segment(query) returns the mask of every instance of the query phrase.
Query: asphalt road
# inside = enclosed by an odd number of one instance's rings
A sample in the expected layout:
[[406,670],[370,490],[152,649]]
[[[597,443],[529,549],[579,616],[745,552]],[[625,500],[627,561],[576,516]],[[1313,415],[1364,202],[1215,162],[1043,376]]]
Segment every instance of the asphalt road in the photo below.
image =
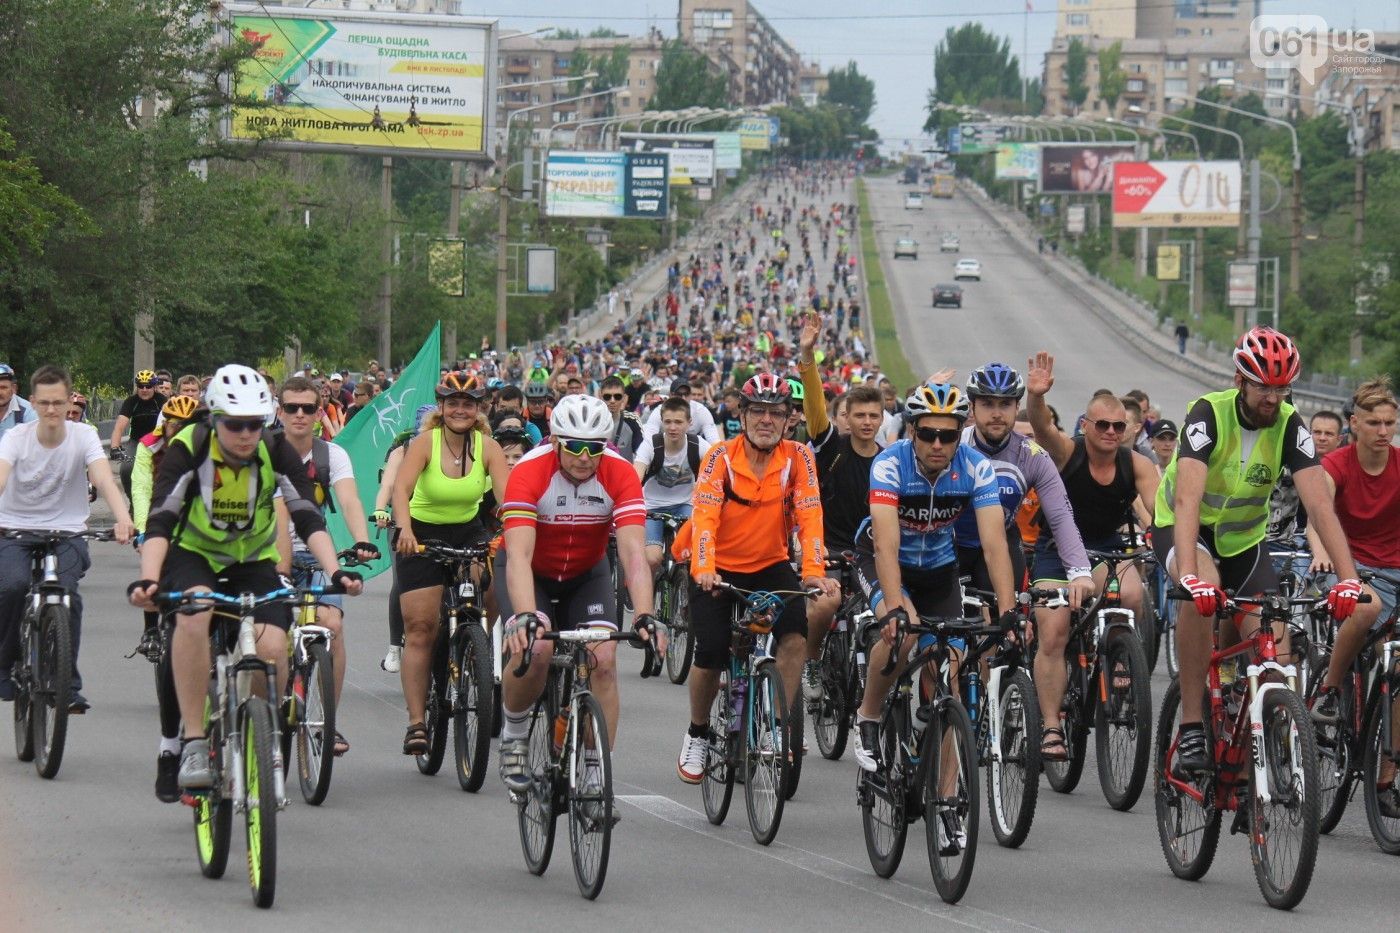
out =
[[[388,580],[378,579],[349,607],[349,672],[339,721],[354,748],[337,763],[329,800],[319,809],[294,801],[278,818],[280,867],[274,923],[300,930],[548,928],[621,931],[684,928],[800,930],[853,929],[1101,930],[1142,929],[1394,930],[1396,861],[1373,847],[1358,800],[1322,847],[1310,895],[1291,915],[1267,909],[1256,889],[1244,838],[1225,836],[1211,872],[1198,884],[1172,878],[1160,853],[1149,796],[1124,815],[1105,805],[1090,761],[1078,791],[1061,797],[1042,785],[1034,826],[1021,850],[1001,849],[984,826],[974,879],[960,906],[943,905],[930,883],[921,824],[912,828],[903,865],[892,881],[875,877],[864,852],[851,755],[833,764],[812,753],[774,845],[754,844],[745,821],[740,788],[724,827],[706,822],[699,790],[677,781],[674,762],[687,716],[685,688],[637,678],[640,654],[623,649],[623,713],[614,765],[623,822],[615,829],[607,885],[597,903],[582,902],[574,884],[563,823],[552,866],[542,879],[528,875],[521,859],[514,810],[494,775],[476,796],[460,792],[448,766],[435,778],[422,777],[399,750],[406,721],[397,676],[382,672]],[[131,551],[99,544],[83,588],[88,611],[81,661],[92,712],[74,721],[62,770],[48,782],[6,753],[0,756],[0,930],[225,929],[262,919],[249,902],[237,825],[228,874],[217,883],[199,877],[188,808],[157,803],[152,794],[157,733],[150,664],[122,658],[137,641],[141,619],[122,600],[137,567]],[[961,312],[926,308],[927,290],[949,260],[887,263],[909,349],[920,368],[1019,358],[1042,346],[1057,352],[1064,366],[1055,394],[1067,408],[1102,382],[1121,390],[1138,384],[1180,408],[1193,388],[1123,356],[1120,348],[1101,339],[1069,297],[1038,280],[1025,259],[997,243],[975,207],[958,198],[913,220],[925,245],[943,225],[956,224],[967,254],[982,259],[988,275]],[[873,200],[883,244],[903,221],[893,182],[880,181]],[[1158,698],[1168,683],[1160,673],[1151,684]],[[933,315],[962,327],[928,327]]]

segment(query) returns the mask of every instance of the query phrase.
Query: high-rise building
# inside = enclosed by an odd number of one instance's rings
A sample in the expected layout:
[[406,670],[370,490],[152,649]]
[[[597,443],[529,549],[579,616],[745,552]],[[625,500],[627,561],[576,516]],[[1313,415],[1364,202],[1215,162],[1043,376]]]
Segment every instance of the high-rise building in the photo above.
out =
[[758,106],[772,103],[783,104],[799,96],[799,78],[802,68],[800,56],[792,47],[748,0],[679,0],[678,19],[679,36],[725,70],[730,78],[731,102],[745,106]]
[[1252,17],[1259,15],[1259,0],[1123,0],[1059,0],[1056,39],[1079,38],[1085,40],[1203,38],[1212,38],[1232,35],[1247,36]]

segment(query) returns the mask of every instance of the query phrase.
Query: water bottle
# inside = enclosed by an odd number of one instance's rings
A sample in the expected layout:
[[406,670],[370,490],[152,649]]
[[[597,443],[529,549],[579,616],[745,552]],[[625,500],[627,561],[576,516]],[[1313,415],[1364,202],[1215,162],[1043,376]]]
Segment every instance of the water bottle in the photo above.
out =
[[256,637],[251,621],[245,620],[240,627],[239,636],[239,651],[243,658],[256,657]]

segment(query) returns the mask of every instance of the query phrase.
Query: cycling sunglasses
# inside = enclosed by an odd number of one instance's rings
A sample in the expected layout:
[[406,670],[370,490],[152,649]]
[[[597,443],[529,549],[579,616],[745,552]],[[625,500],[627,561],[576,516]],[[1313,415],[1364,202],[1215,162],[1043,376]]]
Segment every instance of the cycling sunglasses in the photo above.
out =
[[939,429],[923,427],[914,428],[914,434],[917,439],[925,443],[940,443],[946,446],[956,444],[961,436],[961,429]]
[[1127,427],[1127,422],[1123,421],[1111,421],[1104,419],[1098,419],[1091,422],[1098,431],[1102,433],[1107,433],[1111,431],[1114,433],[1121,434],[1125,432]]
[[621,393],[605,393],[600,396],[602,400],[606,402],[611,401],[620,401],[626,398],[625,394]]
[[560,438],[559,440],[562,450],[574,456],[585,456],[591,458],[601,457],[606,449],[606,442],[598,440],[585,440]]
[[257,418],[251,419],[221,418],[218,423],[232,433],[254,433],[262,430],[265,426],[265,419]]
[[281,406],[283,412],[290,415],[299,413],[307,415],[313,415],[319,410],[320,406],[318,403],[283,403]]

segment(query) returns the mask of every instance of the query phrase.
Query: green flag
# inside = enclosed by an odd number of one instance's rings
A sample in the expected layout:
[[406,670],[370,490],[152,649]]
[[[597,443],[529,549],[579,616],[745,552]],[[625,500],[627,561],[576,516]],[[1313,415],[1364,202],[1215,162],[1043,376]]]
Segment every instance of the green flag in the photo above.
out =
[[[380,486],[380,472],[389,446],[398,433],[412,428],[417,407],[435,402],[435,391],[440,371],[440,326],[439,321],[412,361],[386,391],[380,393],[335,437],[334,442],[345,450],[351,461],[360,498],[367,516],[372,512]],[[371,535],[381,552],[381,558],[354,570],[366,579],[388,570],[391,558],[386,534],[377,532],[371,523]],[[328,524],[337,550],[344,550],[356,542],[337,510],[327,515]]]

